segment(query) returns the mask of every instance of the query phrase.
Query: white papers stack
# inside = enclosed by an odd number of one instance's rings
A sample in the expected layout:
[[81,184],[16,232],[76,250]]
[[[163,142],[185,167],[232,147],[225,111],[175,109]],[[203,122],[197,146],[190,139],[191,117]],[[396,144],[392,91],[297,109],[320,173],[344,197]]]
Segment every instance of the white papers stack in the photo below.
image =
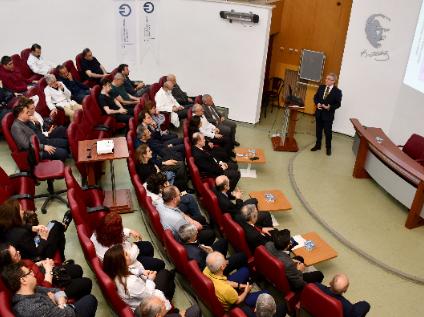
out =
[[304,247],[305,243],[306,240],[300,235],[295,235],[294,237],[293,235],[293,239],[299,244],[297,245],[292,249],[294,250],[298,248]]
[[97,141],[97,154],[101,155],[102,154],[108,154],[113,153],[114,145],[114,144],[113,140],[100,140],[102,141]]

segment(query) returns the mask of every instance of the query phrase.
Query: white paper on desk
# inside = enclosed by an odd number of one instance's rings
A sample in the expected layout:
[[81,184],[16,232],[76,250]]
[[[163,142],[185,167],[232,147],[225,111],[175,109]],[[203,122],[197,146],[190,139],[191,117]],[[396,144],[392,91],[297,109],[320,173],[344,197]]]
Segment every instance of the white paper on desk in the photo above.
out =
[[97,141],[97,154],[108,154],[113,153],[114,145],[114,144],[113,140],[99,140],[101,141]]
[[272,224],[273,227],[275,228],[279,226],[279,224],[275,217],[273,217],[275,216],[271,214]]
[[300,235],[295,235],[294,237],[293,235],[293,239],[299,244],[294,247],[293,248],[292,250],[298,249],[299,248],[304,247],[305,243],[306,240]]

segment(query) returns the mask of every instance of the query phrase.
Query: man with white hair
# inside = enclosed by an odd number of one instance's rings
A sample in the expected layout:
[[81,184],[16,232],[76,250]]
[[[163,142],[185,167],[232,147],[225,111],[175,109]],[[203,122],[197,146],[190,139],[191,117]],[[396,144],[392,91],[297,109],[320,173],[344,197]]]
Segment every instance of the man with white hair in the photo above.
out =
[[152,295],[148,295],[143,298],[139,305],[134,312],[136,317],[165,317],[163,316],[170,317],[198,317],[202,316],[200,309],[197,304],[193,305],[186,310],[182,310],[178,313],[167,313],[165,305],[163,300],[156,296]]
[[179,127],[179,123],[178,118],[183,119],[187,117],[187,110],[182,106],[177,101],[172,94],[172,90],[175,85],[170,81],[166,81],[156,94],[155,99],[157,111],[169,113],[171,116],[171,122],[174,126]]
[[202,97],[202,104],[204,111],[205,116],[208,121],[214,125],[225,135],[229,135],[236,147],[240,145],[236,140],[235,142],[236,128],[237,126],[235,122],[227,119],[218,111],[214,103],[212,96],[208,94],[204,94]]
[[168,81],[172,82],[173,86],[172,90],[172,94],[179,104],[186,106],[191,106],[191,103],[192,105],[194,101],[192,98],[188,97],[187,93],[183,91],[180,87],[177,82],[176,77],[174,74],[169,74],[166,79]]
[[349,280],[346,274],[342,273],[339,273],[334,276],[330,282],[330,287],[325,286],[319,283],[316,284],[323,292],[335,298],[341,302],[343,307],[343,317],[364,317],[369,312],[370,308],[370,304],[365,301],[360,301],[354,304],[353,304],[342,295],[348,290],[349,286]]
[[117,99],[121,104],[125,106],[125,105],[132,106],[136,105],[140,102],[140,98],[134,96],[128,93],[125,88],[124,84],[125,78],[123,74],[118,72],[117,72],[114,77],[112,83],[112,89],[110,93],[113,97]]
[[[247,267],[243,267],[228,276],[228,278],[224,275],[224,271],[228,264],[228,260],[219,252],[210,252],[206,259],[206,267],[203,271],[203,274],[207,276],[213,282],[216,296],[223,306],[225,311],[228,311],[236,305],[240,305],[245,304],[250,307],[253,308],[259,295],[265,293],[264,291],[251,292],[252,286],[249,282],[249,271]],[[242,291],[239,296],[238,290]]]
[[82,109],[82,106],[75,101],[71,99],[71,92],[67,88],[62,82],[57,81],[55,75],[51,74],[46,74],[45,78],[48,85],[45,87],[44,92],[47,106],[50,110],[50,116],[52,117],[57,114],[57,107],[63,108],[65,115],[69,117],[72,122],[73,117],[76,110]]

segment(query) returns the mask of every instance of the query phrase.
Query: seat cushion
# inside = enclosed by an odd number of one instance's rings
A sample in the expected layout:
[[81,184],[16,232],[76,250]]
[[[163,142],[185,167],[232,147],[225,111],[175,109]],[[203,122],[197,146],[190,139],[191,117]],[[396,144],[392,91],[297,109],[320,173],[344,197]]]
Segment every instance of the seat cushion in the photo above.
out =
[[43,181],[41,180],[57,179],[64,178],[64,164],[62,161],[58,160],[52,160],[50,161],[42,161],[37,164],[34,169],[34,174],[37,179]]

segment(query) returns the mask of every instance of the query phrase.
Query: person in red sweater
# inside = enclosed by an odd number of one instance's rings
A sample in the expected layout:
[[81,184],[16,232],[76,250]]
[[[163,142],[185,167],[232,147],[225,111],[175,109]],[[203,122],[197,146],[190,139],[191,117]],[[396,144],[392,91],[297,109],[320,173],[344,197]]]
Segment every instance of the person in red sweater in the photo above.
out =
[[8,56],[2,56],[0,63],[1,63],[0,68],[0,79],[2,80],[4,88],[8,89],[15,93],[23,93],[28,90],[28,86],[35,83],[30,80],[24,78],[20,71],[14,66],[12,59]]

